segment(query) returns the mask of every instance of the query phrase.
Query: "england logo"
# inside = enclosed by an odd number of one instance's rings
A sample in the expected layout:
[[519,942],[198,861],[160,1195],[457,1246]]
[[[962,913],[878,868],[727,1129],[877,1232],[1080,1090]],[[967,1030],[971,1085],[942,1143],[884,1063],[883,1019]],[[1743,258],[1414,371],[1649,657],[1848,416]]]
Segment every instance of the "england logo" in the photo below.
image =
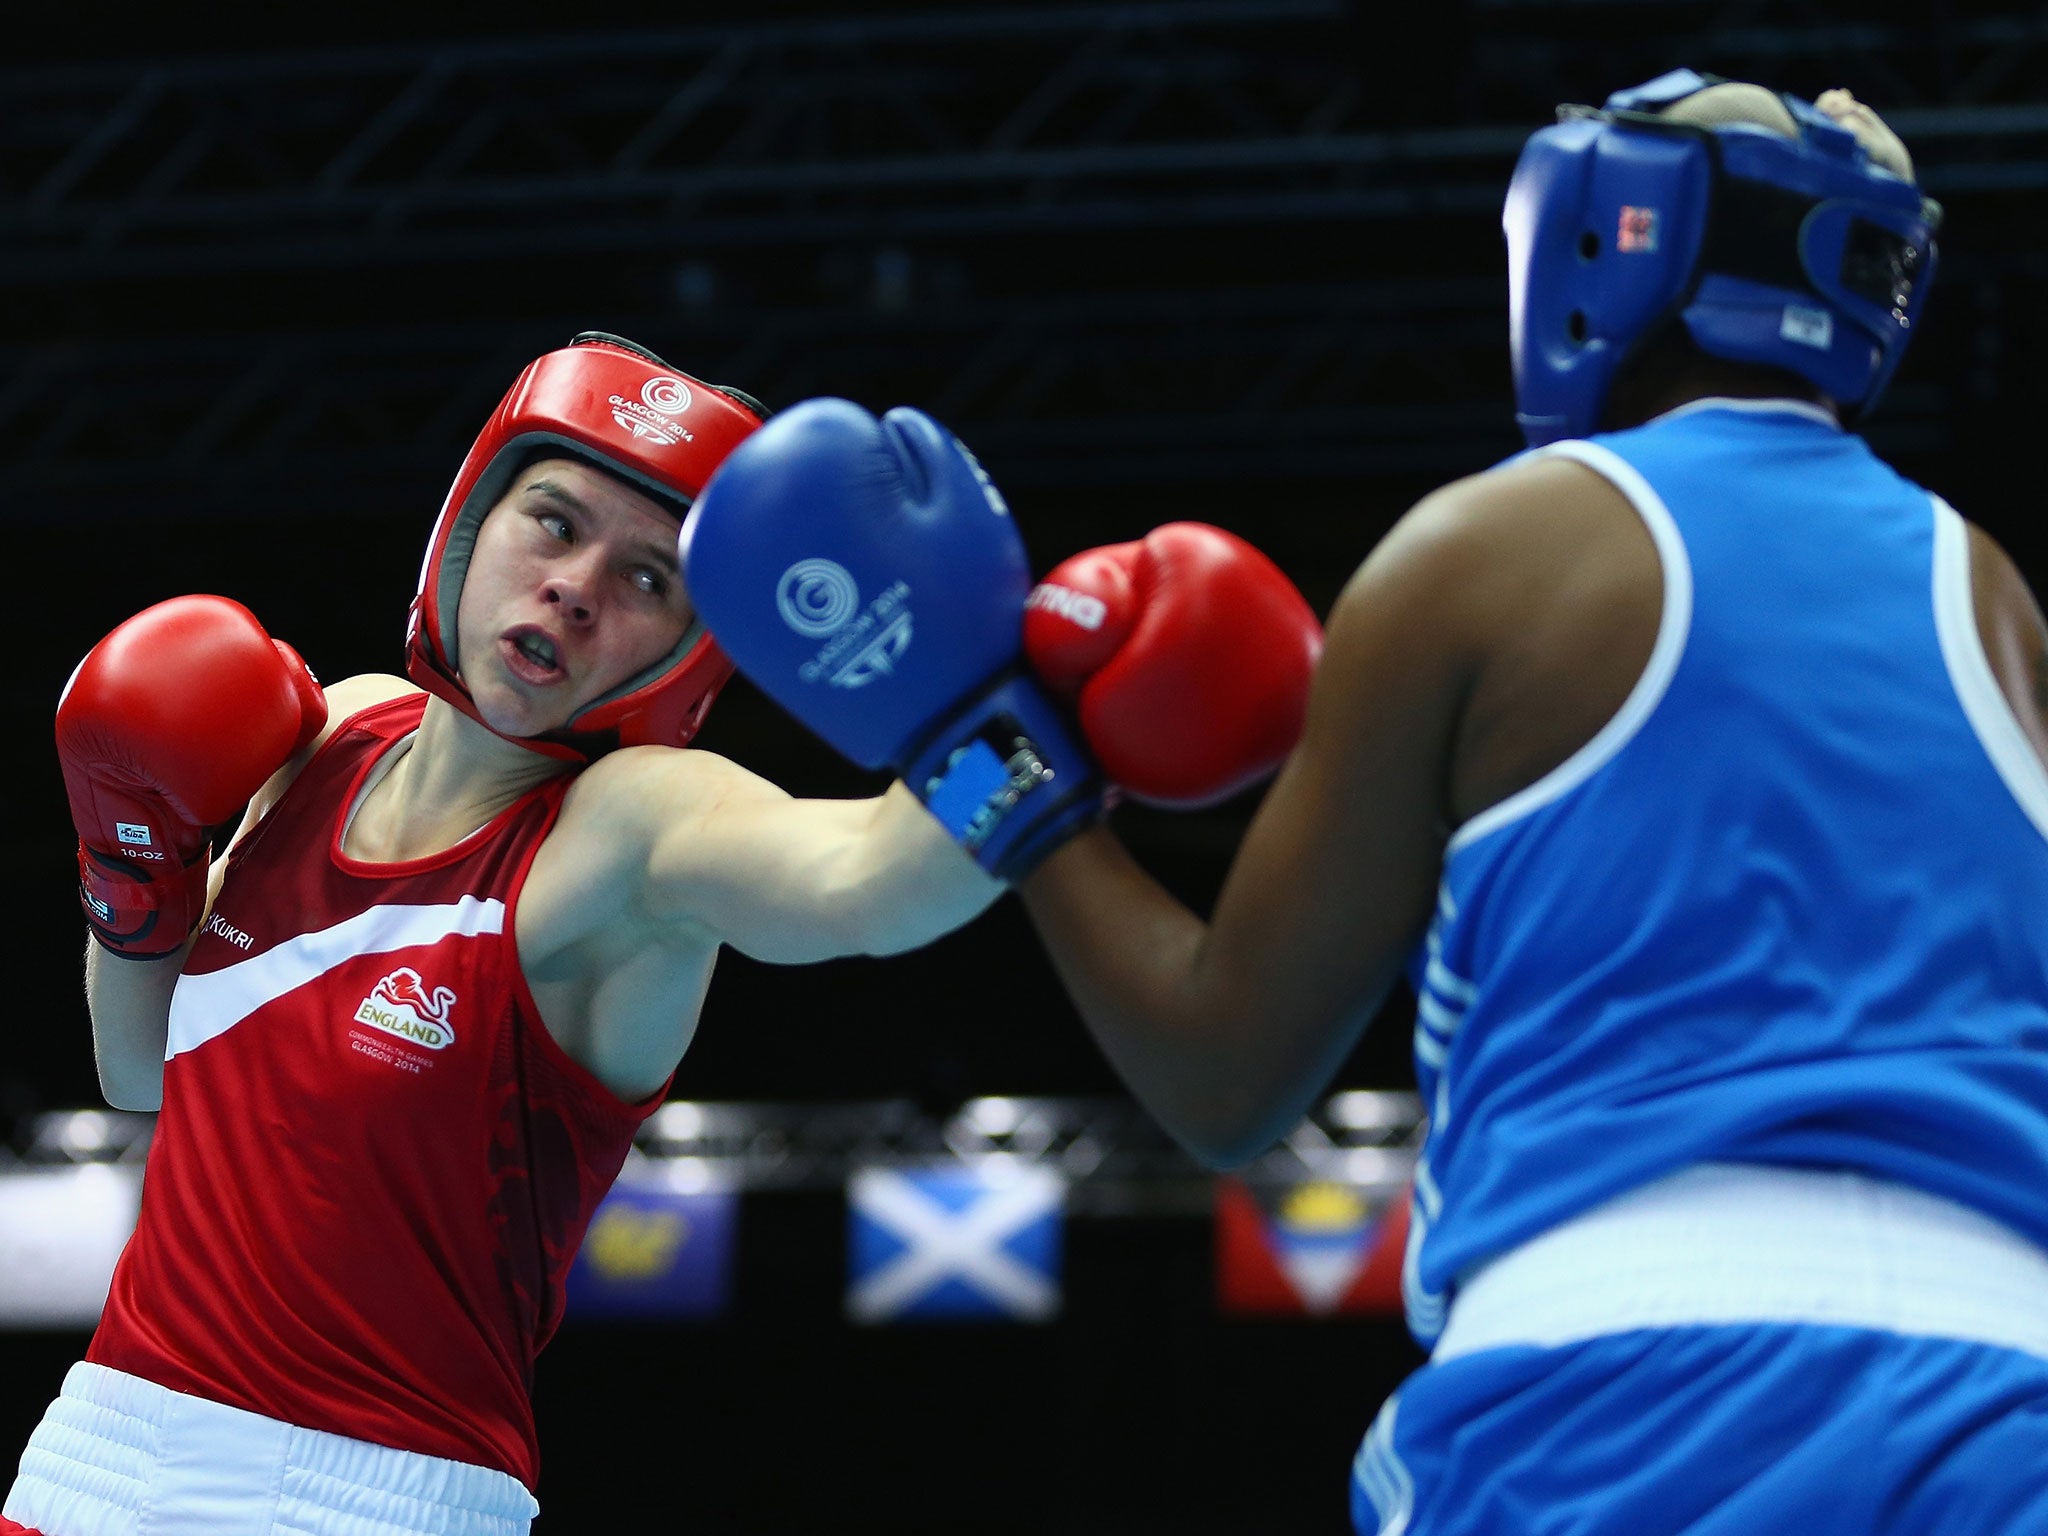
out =
[[418,972],[408,967],[399,967],[379,981],[355,1012],[354,1020],[432,1050],[440,1051],[455,1041],[450,1015],[457,995],[445,985],[428,988]]

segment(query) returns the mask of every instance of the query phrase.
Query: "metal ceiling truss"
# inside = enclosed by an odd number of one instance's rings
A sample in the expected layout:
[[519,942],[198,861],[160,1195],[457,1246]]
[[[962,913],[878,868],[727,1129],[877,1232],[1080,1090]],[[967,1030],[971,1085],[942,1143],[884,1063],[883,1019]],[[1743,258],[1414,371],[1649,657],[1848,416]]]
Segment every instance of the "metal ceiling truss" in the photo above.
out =
[[[1084,1215],[1202,1213],[1212,1198],[1213,1176],[1182,1151],[1134,1102],[1123,1098],[987,1096],[968,1100],[948,1116],[934,1116],[903,1100],[814,1103],[671,1101],[645,1120],[634,1141],[633,1160],[729,1187],[756,1190],[821,1190],[841,1187],[857,1169],[874,1166],[923,1166],[1005,1159],[1055,1170],[1068,1182],[1070,1211]],[[1399,1194],[1405,1190],[1425,1128],[1415,1094],[1396,1090],[1347,1090],[1328,1095],[1289,1134],[1242,1172],[1251,1182],[1282,1184],[1322,1178]],[[16,1146],[0,1145],[0,1172],[97,1164],[141,1165],[148,1153],[156,1116],[103,1110],[44,1112],[21,1125]]]
[[[619,327],[694,374],[738,385],[777,405],[829,391],[873,406],[917,402],[962,432],[1006,482],[1019,486],[1107,479],[1227,474],[1257,478],[1469,464],[1474,437],[1504,429],[1495,400],[1472,380],[1500,371],[1501,327],[1493,285],[1450,280],[1150,294],[1122,299],[1050,299],[884,315],[865,308],[790,310],[735,319],[658,317]],[[230,513],[257,496],[313,510],[367,479],[437,483],[451,476],[478,427],[523,364],[588,321],[480,323],[438,327],[140,338],[103,346],[60,341],[0,350],[0,453],[10,464],[15,520],[150,507]]]
[[[1372,129],[1372,26],[1339,0],[1169,0],[390,48],[0,74],[0,283],[347,263],[510,259],[565,252],[689,250],[1262,220],[1379,219],[1432,210],[1492,215],[1506,164],[1547,106],[1636,72],[1654,72],[1679,57],[1740,74],[1826,60],[1877,82],[1935,191],[2048,186],[2048,109],[2029,97],[2048,60],[2048,17],[2035,6],[1942,21],[1937,29],[1861,19],[1850,4],[1801,5],[1795,20],[1756,25],[1760,7],[1476,0],[1471,54],[1478,122],[1397,133]],[[1590,11],[1610,17],[1599,46],[1530,32]],[[1927,89],[1929,48],[1941,57],[1942,91]]]
[[[2001,1],[1920,27],[1865,18],[1868,6],[1662,0],[1467,0],[1468,46],[1439,64],[1479,84],[1444,127],[1388,130],[1365,85],[1385,64],[1364,0],[1167,0],[240,58],[0,74],[0,287],[26,302],[0,364],[0,449],[13,467],[11,517],[155,509],[213,513],[283,497],[311,509],[379,485],[438,485],[521,363],[590,324],[631,333],[687,369],[786,403],[821,391],[932,408],[1014,485],[1461,472],[1511,448],[1496,219],[1507,168],[1539,106],[1688,59],[1725,70],[1845,59],[1911,104],[1891,114],[1952,216],[1940,309],[1980,328],[2017,324],[1994,290],[2014,274],[2039,284],[2048,107],[2026,97],[2048,61],[2048,12]],[[131,278],[172,278],[171,293],[304,283],[306,324],[234,335],[178,329],[89,340],[69,320]],[[465,284],[437,324],[320,321],[321,268],[457,262]],[[644,269],[630,309],[538,322],[523,275],[551,252],[614,253]],[[1944,449],[1965,408],[1952,381],[1916,385],[1910,369],[1872,429],[1891,452]]]
[[[657,315],[615,324],[689,372],[744,388],[776,406],[831,392],[871,406],[918,403],[962,433],[1002,483],[1015,489],[1215,480],[1246,485],[1354,475],[1449,475],[1471,471],[1518,447],[1507,415],[1504,319],[1497,281],[1448,279],[1151,294],[1121,299],[1049,299],[889,316],[861,308],[750,312],[743,322]],[[58,341],[0,350],[0,454],[10,463],[10,521],[139,514],[235,515],[288,504],[304,512],[358,508],[371,484],[416,495],[450,478],[479,426],[524,363],[588,322],[568,319],[544,326],[481,321],[431,328],[154,337],[104,346]],[[1959,404],[1952,379],[1908,377],[1892,390],[1870,429],[1881,450],[1895,454],[1947,449]],[[1968,316],[1973,306],[1967,276],[1947,285],[1943,302]]]
[[1846,83],[1890,117],[1931,109],[2021,104],[2037,99],[2037,83],[2048,64],[2048,16],[2035,4],[1982,0],[1967,7],[1942,4],[1843,3],[1829,0],[1473,0],[1473,68],[1494,95],[1531,103],[1613,88],[1617,65],[1640,60],[1646,75],[1681,63],[1736,79],[1752,79],[1808,91]]

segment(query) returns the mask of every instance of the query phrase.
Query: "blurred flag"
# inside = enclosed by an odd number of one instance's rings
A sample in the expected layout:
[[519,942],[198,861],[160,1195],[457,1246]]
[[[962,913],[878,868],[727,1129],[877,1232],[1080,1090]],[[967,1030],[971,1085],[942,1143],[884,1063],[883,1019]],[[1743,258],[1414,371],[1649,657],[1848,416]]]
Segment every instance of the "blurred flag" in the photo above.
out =
[[905,1319],[1000,1318],[1046,1321],[1059,1314],[1064,1180],[1052,1170],[993,1159],[974,1165],[923,1169],[862,1169],[849,1180],[849,1316],[863,1324]]
[[1218,1179],[1215,1191],[1217,1300],[1225,1312],[1281,1315],[1400,1314],[1400,1273],[1408,1226],[1408,1192],[1327,1180],[1254,1187],[1237,1178]]
[[69,1167],[27,1169],[0,1174],[0,1327],[90,1326],[97,1323],[107,1295],[114,1266],[133,1230],[138,1215],[142,1168],[134,1165],[87,1164]]
[[596,1212],[566,1281],[566,1311],[571,1317],[709,1317],[721,1313],[729,1303],[738,1193],[728,1188],[680,1190],[658,1182],[621,1181],[612,1188]]

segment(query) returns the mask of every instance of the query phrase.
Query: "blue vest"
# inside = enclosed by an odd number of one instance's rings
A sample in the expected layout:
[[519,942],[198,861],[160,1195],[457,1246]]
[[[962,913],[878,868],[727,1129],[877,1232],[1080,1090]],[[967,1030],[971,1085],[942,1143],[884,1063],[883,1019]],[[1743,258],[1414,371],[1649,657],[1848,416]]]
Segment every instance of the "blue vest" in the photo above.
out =
[[1436,917],[1410,971],[1419,999],[1414,1053],[1431,1129],[1418,1169],[1406,1283],[1410,1324],[1425,1343],[1436,1335],[1459,1274],[1610,1197],[1688,1164],[1711,1160],[1857,1169],[1977,1208],[2048,1247],[2048,778],[1995,684],[1973,624],[1965,526],[1951,509],[1889,468],[1817,409],[1790,402],[1704,401],[1630,431],[1539,450],[1585,462],[1629,496],[1658,544],[1665,574],[1664,612],[1651,661],[1619,714],[1567,763],[1462,827],[1448,845]]

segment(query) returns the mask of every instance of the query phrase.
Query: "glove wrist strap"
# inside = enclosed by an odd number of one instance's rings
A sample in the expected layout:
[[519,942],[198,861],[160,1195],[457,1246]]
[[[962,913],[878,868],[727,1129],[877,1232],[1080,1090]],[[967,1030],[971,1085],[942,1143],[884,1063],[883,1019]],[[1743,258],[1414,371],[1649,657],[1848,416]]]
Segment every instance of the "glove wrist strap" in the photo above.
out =
[[1092,762],[1041,690],[1021,674],[1005,673],[997,678],[911,754],[902,777],[952,836],[988,871],[1005,880],[1018,880],[1048,852],[1098,818],[1103,806],[1103,784]]
[[157,958],[180,947],[197,926],[205,910],[209,857],[203,844],[192,862],[169,870],[147,869],[124,857],[98,850],[81,841],[78,848],[81,907],[95,938],[110,952],[132,958]]

